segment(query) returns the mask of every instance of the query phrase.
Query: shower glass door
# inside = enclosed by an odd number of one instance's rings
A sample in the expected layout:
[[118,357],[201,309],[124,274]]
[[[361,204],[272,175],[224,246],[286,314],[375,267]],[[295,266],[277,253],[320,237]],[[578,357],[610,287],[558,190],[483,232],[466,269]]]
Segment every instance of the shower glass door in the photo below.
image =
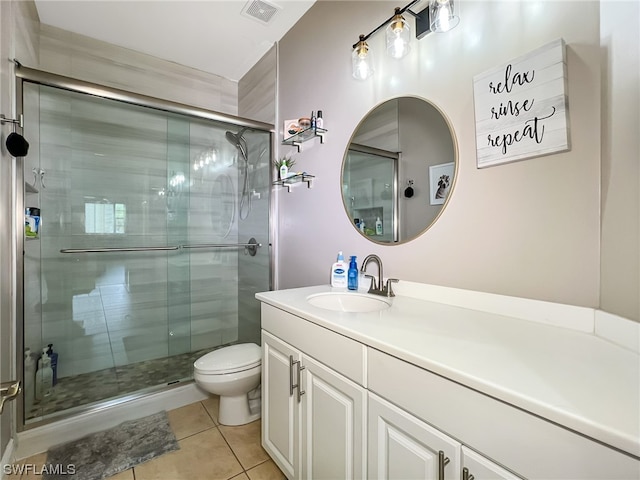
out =
[[[25,405],[24,416],[26,425],[108,399],[151,390],[192,377],[193,359],[219,346],[242,341],[259,342],[259,306],[252,293],[270,288],[269,238],[270,133],[214,121],[101,98],[24,81],[23,86],[24,132],[32,147],[24,161],[25,207],[41,214],[37,235],[25,235],[23,274],[23,325]],[[38,372],[38,359],[50,343],[57,356],[55,387],[49,389]],[[242,246],[252,237],[264,246],[252,257]],[[240,134],[232,143],[227,133]]]
[[[373,153],[374,149],[360,150],[350,148],[346,156],[343,169],[343,201],[349,217],[354,221],[357,226],[364,225],[361,229],[362,233],[377,242],[390,243],[398,241],[398,201],[397,196],[398,154],[393,152],[383,155],[383,150]],[[383,226],[382,232],[376,232],[376,222],[379,218]]]

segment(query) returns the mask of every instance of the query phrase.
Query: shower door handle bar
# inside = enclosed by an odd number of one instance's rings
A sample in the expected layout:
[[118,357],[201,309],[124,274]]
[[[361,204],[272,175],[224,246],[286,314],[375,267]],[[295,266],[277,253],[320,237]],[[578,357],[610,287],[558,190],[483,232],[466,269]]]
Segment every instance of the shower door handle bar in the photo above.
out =
[[61,249],[60,253],[72,254],[79,253],[99,253],[122,252],[158,251],[172,251],[184,249],[215,248],[246,248],[251,255],[255,255],[256,249],[262,246],[262,244],[258,243],[252,238],[248,243],[230,244],[205,244],[185,245],[169,246],[147,247],[121,247],[105,248],[83,249]]
[[244,247],[248,248],[257,247],[261,247],[263,244],[255,243],[241,243],[237,244],[207,244],[185,245],[179,247],[182,248],[187,249],[210,248],[235,248]]
[[81,253],[99,253],[122,252],[156,251],[166,251],[179,250],[181,246],[163,246],[159,247],[139,247],[107,248],[83,249],[61,249],[60,253],[70,254]]
[[184,245],[180,248],[188,249],[211,248],[245,248],[245,254],[247,253],[252,256],[255,256],[258,248],[262,247],[262,244],[257,242],[252,236],[248,243],[230,244],[206,244]]

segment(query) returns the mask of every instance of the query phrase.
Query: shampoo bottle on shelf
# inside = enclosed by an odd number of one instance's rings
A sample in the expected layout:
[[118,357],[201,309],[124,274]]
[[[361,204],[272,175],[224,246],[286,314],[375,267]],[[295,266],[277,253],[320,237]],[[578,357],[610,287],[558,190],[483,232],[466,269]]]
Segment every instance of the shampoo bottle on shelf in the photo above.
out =
[[357,264],[357,256],[351,256],[350,264],[348,271],[348,290],[358,290],[358,278],[359,274]]
[[58,353],[53,351],[53,344],[48,344],[47,354],[50,358],[50,363],[53,374],[53,385],[55,386],[57,383],[57,369],[58,357]]
[[379,216],[377,219],[375,223],[376,235],[383,235],[383,231],[382,222]]
[[47,354],[47,349],[44,348],[40,359],[38,363],[38,369],[36,373],[35,386],[35,396],[37,400],[41,400],[51,395],[53,386],[53,372],[50,363],[51,360]]
[[286,163],[283,163],[280,167],[279,172],[280,178],[281,180],[285,180],[289,176],[288,171],[288,167]]
[[344,261],[343,251],[339,251],[337,258],[337,261],[332,265],[331,272],[331,287],[345,288],[348,286],[347,275],[347,265]]
[[25,408],[28,413],[33,405],[34,397],[34,391],[35,373],[36,365],[30,349],[26,348],[24,353],[25,357],[24,362],[24,377],[25,375],[24,384]]
[[323,121],[323,115],[322,110],[318,110],[317,115],[316,122],[316,126],[318,129],[322,129],[324,128]]

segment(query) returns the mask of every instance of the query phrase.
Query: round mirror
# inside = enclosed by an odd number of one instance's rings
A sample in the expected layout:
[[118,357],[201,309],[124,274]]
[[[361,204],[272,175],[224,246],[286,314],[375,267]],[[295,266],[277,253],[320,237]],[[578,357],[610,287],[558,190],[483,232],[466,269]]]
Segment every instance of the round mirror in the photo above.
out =
[[429,102],[415,97],[398,97],[382,103],[369,112],[356,128],[344,155],[341,178],[343,203],[353,226],[365,237],[377,243],[398,244],[412,240],[429,228],[439,216],[447,203],[454,185],[457,165],[457,145],[450,124],[439,109]]

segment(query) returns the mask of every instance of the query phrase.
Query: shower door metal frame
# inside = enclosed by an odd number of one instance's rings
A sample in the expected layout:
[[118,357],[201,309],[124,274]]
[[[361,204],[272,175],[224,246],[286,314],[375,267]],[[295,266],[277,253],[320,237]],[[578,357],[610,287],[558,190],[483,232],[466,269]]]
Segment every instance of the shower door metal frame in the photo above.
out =
[[[61,89],[167,112],[180,114],[196,118],[228,123],[236,126],[259,130],[270,133],[271,157],[269,161],[270,166],[276,147],[276,133],[274,125],[228,114],[208,110],[88,82],[29,68],[17,63],[16,74],[16,112],[18,116],[24,114],[23,83],[27,82]],[[15,166],[15,183],[14,188],[15,210],[14,229],[16,249],[16,289],[15,293],[16,325],[16,352],[18,353],[16,367],[19,378],[24,386],[24,216],[25,208],[24,187],[25,183],[24,172],[24,159],[17,156]],[[28,425],[24,423],[24,388],[17,404],[17,414],[20,421],[16,422],[18,433],[80,414],[100,410],[152,394],[157,393],[159,389],[149,392],[138,392],[111,399],[107,399],[91,406],[74,408],[74,413],[56,415],[55,418],[43,419]],[[267,231],[268,238],[269,272],[269,290],[273,290],[274,280],[274,263],[272,241],[274,233],[273,211],[273,195],[269,195],[269,219]],[[184,385],[183,383],[162,386],[162,390],[168,390]],[[273,180],[273,169],[269,168],[269,182],[270,190]]]

